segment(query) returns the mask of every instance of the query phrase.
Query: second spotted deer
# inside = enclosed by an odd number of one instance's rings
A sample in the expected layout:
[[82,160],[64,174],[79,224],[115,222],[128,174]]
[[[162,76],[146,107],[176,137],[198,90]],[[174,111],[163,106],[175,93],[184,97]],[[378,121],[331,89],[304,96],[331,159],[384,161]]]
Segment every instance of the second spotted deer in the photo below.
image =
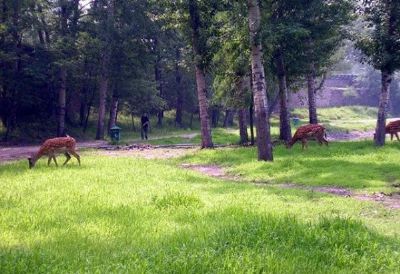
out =
[[325,143],[328,147],[328,142],[326,138],[326,132],[325,128],[321,125],[317,124],[307,124],[309,125],[300,126],[295,133],[291,141],[287,143],[287,148],[291,148],[296,142],[301,141],[302,143],[302,149],[307,148],[307,141],[311,139],[317,140],[321,145]]

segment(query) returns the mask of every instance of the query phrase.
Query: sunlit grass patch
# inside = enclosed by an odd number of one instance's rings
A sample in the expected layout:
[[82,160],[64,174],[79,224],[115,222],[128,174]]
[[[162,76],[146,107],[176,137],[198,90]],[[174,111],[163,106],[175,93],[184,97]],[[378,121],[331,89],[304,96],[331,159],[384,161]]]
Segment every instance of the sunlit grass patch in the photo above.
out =
[[[210,273],[258,272],[311,273],[323,271],[327,273],[342,272],[397,272],[400,262],[398,230],[400,223],[400,212],[386,209],[376,204],[302,190],[262,187],[247,183],[221,181],[196,172],[176,167],[181,160],[170,161],[137,159],[130,157],[104,157],[91,152],[82,154],[82,167],[73,162],[65,167],[47,167],[45,160],[39,161],[35,169],[29,170],[25,161],[0,166],[0,273],[35,273],[39,272],[68,273],[76,272],[135,273]],[[205,150],[196,156],[188,157],[184,161],[214,162],[229,166],[228,162],[239,167],[246,162],[259,163],[250,159],[255,153],[254,149]],[[330,152],[318,153],[319,147],[312,146],[308,152],[310,158],[320,153],[322,158],[341,153],[350,153],[351,146],[340,145],[337,150],[330,146]],[[287,151],[276,149],[277,164],[283,157],[300,157],[298,149]],[[363,156],[369,155],[367,144],[354,143],[353,147]],[[259,176],[266,171],[269,164],[263,164],[257,172]],[[390,155],[396,148],[391,146],[385,152]],[[294,167],[287,161],[287,167]]]
[[196,155],[188,156],[182,161],[197,163],[219,164],[227,167],[229,171],[243,176],[249,180],[272,183],[295,183],[307,185],[322,186],[332,185],[370,191],[385,191],[391,188],[390,182],[395,178],[400,178],[400,164],[397,159],[400,153],[400,145],[395,142],[388,144],[385,148],[378,149],[369,141],[361,142],[331,143],[329,147],[322,147],[312,143],[307,150],[302,151],[300,145],[295,145],[290,151],[282,146],[275,147],[275,159],[273,163],[269,163],[257,161],[256,148],[244,148],[202,151]]

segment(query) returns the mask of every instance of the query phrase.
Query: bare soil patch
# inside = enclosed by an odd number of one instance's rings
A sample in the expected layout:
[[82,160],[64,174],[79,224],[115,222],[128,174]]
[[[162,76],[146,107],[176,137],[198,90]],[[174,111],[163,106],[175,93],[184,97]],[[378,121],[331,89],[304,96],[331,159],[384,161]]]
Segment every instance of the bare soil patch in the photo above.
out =
[[104,146],[99,148],[101,156],[102,155],[117,157],[136,157],[148,159],[162,159],[175,158],[183,156],[189,153],[197,150],[198,149],[189,146],[187,147],[179,147],[181,146],[162,148],[164,147],[153,146],[146,144],[132,144],[134,145],[120,146]]
[[[387,194],[385,193],[361,194],[355,193],[348,189],[340,187],[330,186],[306,186],[292,183],[280,184],[275,184],[275,185],[264,183],[254,183],[260,186],[272,186],[284,188],[291,188],[300,189],[335,195],[335,196],[348,197],[363,201],[373,201],[381,204],[388,208],[393,209],[400,209],[400,192]],[[186,164],[182,164],[181,167],[184,168],[194,170],[203,174],[213,177],[225,180],[246,182],[239,177],[241,176],[235,176],[227,174],[225,170],[221,167],[217,165],[206,165]]]
[[348,133],[342,132],[329,132],[327,138],[328,136],[328,141],[343,141],[356,140],[373,139],[374,131],[353,131]]
[[239,180],[240,176],[234,176],[227,174],[225,170],[219,166],[217,165],[208,165],[188,164],[182,164],[181,167],[187,169],[193,170],[209,176],[218,178],[226,180],[236,181]]

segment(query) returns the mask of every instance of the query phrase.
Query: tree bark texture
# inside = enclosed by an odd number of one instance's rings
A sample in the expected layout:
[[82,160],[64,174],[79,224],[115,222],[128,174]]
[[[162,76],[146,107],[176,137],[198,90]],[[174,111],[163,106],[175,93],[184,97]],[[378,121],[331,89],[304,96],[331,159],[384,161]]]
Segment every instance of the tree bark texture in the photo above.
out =
[[65,126],[66,106],[66,84],[67,72],[66,70],[63,66],[60,70],[59,75],[59,80],[58,101],[58,107],[57,132],[57,136],[64,136],[65,134]]
[[309,123],[312,124],[318,124],[317,110],[316,103],[316,97],[315,76],[315,67],[313,63],[311,61],[309,71],[307,77],[308,97],[309,118]]
[[382,74],[382,80],[381,95],[380,93],[378,112],[377,123],[375,135],[375,142],[376,146],[383,146],[385,143],[385,138],[386,134],[385,131],[387,112],[389,100],[390,92],[390,85],[392,80],[392,76],[390,72],[382,70],[381,72]]
[[198,98],[199,104],[200,117],[201,131],[202,141],[201,148],[212,148],[213,144],[211,134],[211,129],[209,116],[208,111],[208,104],[206,84],[205,77],[205,73],[196,65],[196,78]]
[[291,130],[290,119],[290,115],[288,107],[288,95],[286,77],[286,71],[284,61],[284,57],[281,51],[279,51],[277,57],[276,62],[278,73],[279,88],[280,110],[280,139],[288,142],[292,139]]
[[212,127],[216,128],[218,125],[219,121],[220,111],[218,106],[214,106],[213,108],[212,106],[211,114],[212,118],[211,116],[211,121]]
[[262,60],[263,54],[261,42],[259,39],[260,21],[261,21],[260,10],[258,0],[248,0],[247,2],[248,10],[251,47],[251,57],[252,77],[253,85],[254,103],[256,118],[257,139],[258,155],[258,160],[269,161],[273,161],[273,157],[270,132],[270,127],[268,113],[266,90],[266,82],[264,68]]
[[115,126],[117,121],[117,117],[118,109],[119,99],[117,96],[113,96],[111,104],[110,111],[108,127],[110,129]]
[[248,144],[249,140],[247,129],[247,110],[244,108],[243,108],[238,111],[240,136],[240,144],[243,145]]
[[175,71],[175,80],[177,89],[176,108],[176,115],[175,120],[176,126],[181,127],[183,126],[183,122],[182,118],[183,112],[183,98],[181,82],[182,76],[181,78],[181,73],[179,68],[180,52],[179,48],[176,49]]
[[235,114],[234,110],[231,109],[227,109],[225,112],[224,122],[223,123],[223,127],[228,128],[226,127],[231,127],[233,126],[234,114]]
[[105,127],[105,121],[106,101],[108,89],[109,81],[109,73],[108,69],[110,61],[111,51],[111,37],[112,27],[114,19],[114,0],[110,0],[107,12],[107,28],[105,31],[106,36],[105,41],[104,51],[102,55],[101,64],[101,71],[99,79],[99,98],[98,117],[96,137],[96,140],[104,139]]
[[202,57],[200,47],[206,45],[201,45],[200,38],[200,28],[201,24],[200,20],[200,16],[196,0],[189,0],[189,8],[190,20],[192,32],[192,44],[196,62],[195,69],[196,81],[200,115],[201,135],[202,140],[201,147],[204,148],[213,148],[213,144],[211,134],[211,129],[209,117],[209,105],[207,97],[207,89],[205,77],[205,69],[200,61],[204,58]]
[[[161,58],[160,53],[157,53],[157,56],[155,66],[155,78],[157,85],[157,89],[160,97],[162,98],[163,94],[162,72],[161,69]],[[164,112],[163,110],[159,110],[159,111],[157,114],[157,118],[158,118],[157,122],[157,126],[160,127],[164,126],[163,125]],[[158,48],[158,41],[159,40],[155,39],[155,49],[157,52]]]

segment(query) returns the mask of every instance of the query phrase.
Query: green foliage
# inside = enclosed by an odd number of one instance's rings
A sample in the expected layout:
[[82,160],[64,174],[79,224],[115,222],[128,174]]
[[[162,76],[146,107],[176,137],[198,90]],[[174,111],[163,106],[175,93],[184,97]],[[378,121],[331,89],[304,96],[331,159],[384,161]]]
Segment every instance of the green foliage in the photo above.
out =
[[367,61],[378,70],[383,70],[388,72],[391,74],[400,68],[400,34],[397,29],[400,29],[400,3],[397,1],[376,1],[364,0],[360,9],[364,19],[366,31],[356,34],[357,40],[356,45],[365,55]]

